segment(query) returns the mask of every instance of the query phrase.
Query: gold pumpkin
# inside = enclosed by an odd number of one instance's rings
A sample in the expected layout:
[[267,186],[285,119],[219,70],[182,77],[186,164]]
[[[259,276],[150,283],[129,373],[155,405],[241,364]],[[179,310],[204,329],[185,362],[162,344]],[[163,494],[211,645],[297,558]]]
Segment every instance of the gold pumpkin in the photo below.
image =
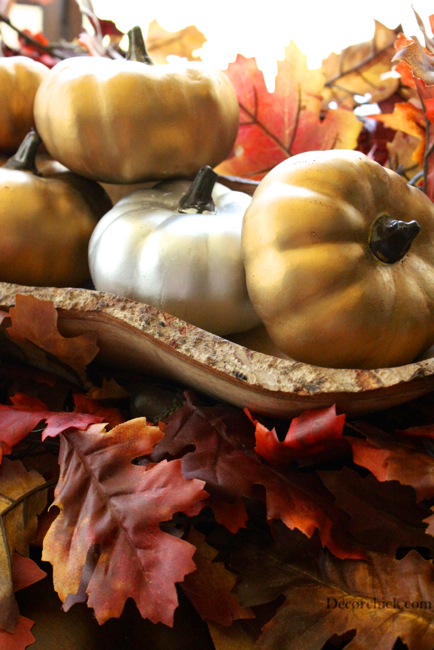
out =
[[192,177],[205,165],[216,166],[230,153],[238,131],[239,111],[237,99],[230,82],[222,71],[210,69],[201,62],[180,61],[164,65],[151,65],[139,29],[130,32],[130,60],[112,60],[101,57],[74,57],[59,63],[52,69],[37,93],[34,111],[36,127],[50,155],[76,173],[106,183],[131,183],[176,177]]
[[34,125],[33,116],[33,105],[36,92],[43,79],[48,75],[49,69],[43,64],[24,56],[13,56],[11,57],[0,57],[0,152],[11,154],[15,152],[31,127]]
[[33,130],[24,140],[16,155],[0,168],[0,281],[35,286],[53,286],[58,287],[79,286],[89,279],[87,252],[89,239],[100,217],[111,208],[111,203],[105,192],[99,184],[69,172],[52,171],[48,162],[44,166],[44,176],[40,175],[35,166],[35,155],[40,142],[38,135]]
[[390,367],[408,363],[434,343],[434,203],[419,189],[409,186],[402,177],[355,151],[334,150],[300,154],[276,166],[261,182],[244,217],[242,236],[242,251],[250,299],[275,345],[291,358],[315,365],[340,368],[369,368]]

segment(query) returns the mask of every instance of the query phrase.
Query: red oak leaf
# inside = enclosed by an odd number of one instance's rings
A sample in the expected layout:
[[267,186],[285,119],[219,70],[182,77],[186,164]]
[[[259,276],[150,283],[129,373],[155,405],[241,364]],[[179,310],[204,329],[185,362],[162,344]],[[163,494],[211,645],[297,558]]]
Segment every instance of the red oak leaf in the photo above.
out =
[[[98,400],[90,398],[82,394],[74,394],[73,396],[75,407],[74,413],[86,413],[99,416],[101,420],[108,423],[108,428],[111,429],[125,421],[125,418],[118,408],[106,406]],[[78,425],[77,428],[81,428]]]
[[364,557],[363,553],[353,547],[341,532],[342,513],[335,508],[332,497],[315,474],[287,468],[279,469],[266,465],[253,450],[254,438],[248,418],[238,409],[222,404],[209,407],[199,406],[192,392],[185,392],[186,402],[170,419],[165,429],[165,436],[156,446],[150,459],[160,462],[163,457],[182,455],[182,468],[185,478],[197,478],[206,481],[206,488],[213,499],[237,504],[241,498],[250,496],[254,485],[261,485],[265,488],[267,515],[268,520],[280,519],[290,528],[297,528],[310,537],[317,527],[323,544],[339,557]]
[[47,423],[42,435],[43,441],[48,437],[53,437],[71,427],[86,429],[92,424],[102,422],[103,418],[95,414],[60,412],[51,412],[41,401],[34,397],[29,397],[19,393],[10,398],[14,406],[0,405],[0,443],[3,448],[3,453],[7,454],[11,453],[12,447],[18,443],[42,421]]
[[234,150],[234,155],[216,168],[219,174],[251,177],[259,180],[273,167],[292,155],[312,150],[339,149],[354,149],[357,145],[357,138],[363,125],[352,112],[344,107],[328,111],[324,120],[320,115],[325,78],[320,70],[311,71],[307,68],[306,59],[293,42],[285,48],[285,60],[278,62],[278,72],[275,91],[271,93],[267,90],[262,72],[258,68],[254,58],[248,59],[240,55],[227,69],[227,74],[236,92],[240,107],[240,127]]
[[336,415],[336,404],[331,407],[307,411],[292,420],[284,441],[280,443],[275,428],[269,430],[257,420],[253,419],[247,408],[243,410],[255,425],[255,434],[256,442],[255,451],[272,464],[281,465],[287,464],[297,458],[316,454],[327,451],[337,443],[341,444],[345,419],[345,415]]
[[203,489],[204,481],[183,478],[180,459],[147,467],[133,464],[133,459],[150,453],[154,445],[164,435],[158,427],[148,425],[145,418],[137,418],[119,425],[107,433],[72,430],[62,435],[59,458],[60,475],[54,502],[61,510],[44,539],[43,559],[53,563],[54,585],[67,610],[73,603],[87,600],[100,624],[112,617],[119,617],[128,597],[134,598],[141,615],[145,618],[171,626],[177,602],[175,583],[183,580],[185,575],[196,568],[193,561],[194,545],[160,530],[159,523],[170,520],[174,513],[183,512],[189,516],[197,514],[203,508],[203,501],[208,495]]

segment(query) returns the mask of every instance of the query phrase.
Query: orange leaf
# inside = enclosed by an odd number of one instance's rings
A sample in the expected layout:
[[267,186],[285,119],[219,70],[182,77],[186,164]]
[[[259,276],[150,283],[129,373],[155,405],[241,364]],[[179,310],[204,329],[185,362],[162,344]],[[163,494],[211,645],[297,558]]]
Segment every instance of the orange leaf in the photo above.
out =
[[[73,396],[75,407],[74,413],[86,413],[99,416],[100,420],[108,423],[108,428],[111,429],[125,421],[125,419],[121,412],[118,408],[106,406],[97,400],[89,398],[85,395],[81,394],[74,394]],[[77,426],[77,428],[83,428],[78,426]]]
[[170,519],[177,511],[194,516],[203,508],[203,501],[208,495],[203,489],[204,481],[183,478],[180,459],[149,467],[132,464],[133,459],[150,453],[154,445],[164,435],[158,427],[148,425],[145,418],[138,418],[119,425],[107,433],[72,430],[62,435],[59,458],[60,476],[53,503],[60,508],[60,513],[44,538],[43,559],[52,562],[54,571],[54,585],[67,611],[73,603],[87,601],[100,624],[112,617],[119,617],[128,597],[134,598],[142,617],[171,626],[177,602],[175,584],[196,568],[192,559],[195,548],[187,542],[161,530],[159,524]]
[[252,177],[259,180],[273,167],[292,155],[311,150],[338,149],[355,149],[362,124],[352,111],[342,107],[328,112],[323,121],[320,116],[325,77],[320,71],[312,71],[307,68],[306,58],[292,42],[285,50],[285,60],[278,62],[278,72],[275,91],[270,94],[266,88],[263,75],[257,67],[255,59],[238,56],[235,62],[229,65],[227,74],[235,89],[240,107],[240,126],[233,156],[219,165],[215,170],[221,174]]
[[387,126],[396,130],[401,131],[409,135],[417,137],[420,141],[413,154],[413,158],[418,164],[422,165],[424,155],[426,134],[425,127],[425,119],[422,109],[418,108],[411,103],[407,102],[395,103],[393,114],[385,114],[370,116],[376,120],[382,122]]

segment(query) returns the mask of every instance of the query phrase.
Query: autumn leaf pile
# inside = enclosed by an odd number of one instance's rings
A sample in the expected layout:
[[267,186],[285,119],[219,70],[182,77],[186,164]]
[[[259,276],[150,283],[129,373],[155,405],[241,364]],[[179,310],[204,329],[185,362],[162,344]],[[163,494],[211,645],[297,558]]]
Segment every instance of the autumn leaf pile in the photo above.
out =
[[[216,649],[223,649],[230,642],[241,648],[322,648],[329,639],[350,640],[347,648],[392,648],[399,637],[410,649],[429,650],[434,646],[434,512],[434,413],[431,396],[359,421],[349,421],[333,407],[306,412],[290,422],[275,422],[173,385],[159,383],[159,399],[153,383],[125,373],[109,374],[94,361],[99,349],[93,331],[65,339],[57,329],[57,312],[51,302],[17,294],[15,307],[1,313],[0,512],[3,534],[0,540],[0,647],[17,650],[33,642],[32,622],[19,614],[14,594],[45,576],[29,555],[29,548],[42,545],[43,559],[53,564],[53,583],[66,612],[77,603],[87,603],[100,624],[122,614],[127,598],[133,599],[142,617],[172,627],[180,588],[207,624]],[[133,407],[148,400],[154,421]],[[157,401],[163,417],[155,414]]]

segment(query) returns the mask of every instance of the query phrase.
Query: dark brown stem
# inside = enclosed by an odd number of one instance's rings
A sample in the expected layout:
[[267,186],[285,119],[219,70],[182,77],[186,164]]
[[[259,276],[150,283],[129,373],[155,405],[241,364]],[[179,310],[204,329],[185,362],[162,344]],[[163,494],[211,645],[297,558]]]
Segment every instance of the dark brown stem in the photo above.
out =
[[385,215],[378,218],[374,226],[369,245],[371,250],[376,257],[381,261],[388,264],[392,264],[401,260],[408,252],[414,239],[420,231],[420,224],[415,220],[408,222],[393,219],[389,216]]
[[128,31],[129,45],[126,59],[132,61],[136,61],[144,63],[148,65],[154,65],[154,63],[147,51],[141,28],[136,26]]
[[42,141],[40,137],[34,129],[31,129],[22,142],[15,155],[8,159],[3,167],[6,169],[11,169],[31,172],[35,175],[41,175],[38,170],[35,162],[37,150]]
[[210,166],[203,166],[198,172],[187,193],[180,200],[178,206],[178,212],[185,213],[215,213],[215,205],[212,196],[212,192],[217,179],[217,175]]

